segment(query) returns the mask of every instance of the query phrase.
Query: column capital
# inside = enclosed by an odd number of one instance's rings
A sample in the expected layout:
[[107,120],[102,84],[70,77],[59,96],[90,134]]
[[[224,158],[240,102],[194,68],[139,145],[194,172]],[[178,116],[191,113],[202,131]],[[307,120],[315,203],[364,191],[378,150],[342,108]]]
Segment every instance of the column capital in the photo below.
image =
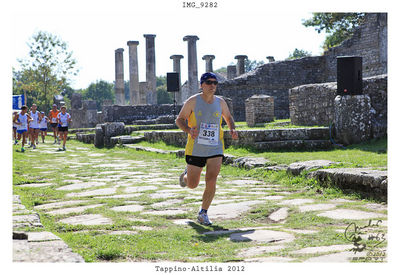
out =
[[269,62],[274,62],[275,60],[273,56],[268,56],[266,57]]
[[123,48],[119,48],[115,50],[115,53],[123,53],[124,49]]
[[215,59],[215,55],[204,55],[202,58],[202,60],[211,60]]
[[154,34],[146,34],[142,35],[147,39],[150,38],[154,38],[157,36]]
[[172,55],[171,54],[170,59],[181,59],[185,57],[182,55]]
[[195,41],[199,40],[198,36],[194,35],[186,35],[183,39],[183,41]]
[[238,59],[248,59],[248,56],[246,55],[237,55],[233,58]]
[[139,41],[127,41],[127,45],[129,46],[133,45],[137,45],[135,46],[139,45]]

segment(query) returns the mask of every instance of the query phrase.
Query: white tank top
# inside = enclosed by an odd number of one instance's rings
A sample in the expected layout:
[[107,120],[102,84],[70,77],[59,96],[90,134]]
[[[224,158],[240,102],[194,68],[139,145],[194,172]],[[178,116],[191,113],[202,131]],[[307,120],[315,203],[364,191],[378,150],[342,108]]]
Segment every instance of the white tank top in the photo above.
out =
[[69,113],[65,113],[65,115],[64,115],[60,112],[58,115],[59,121],[60,119],[59,125],[62,127],[68,127],[68,120],[70,117]]
[[47,116],[44,116],[40,122],[39,123],[39,127],[40,129],[47,128],[47,122],[46,120]]
[[27,130],[27,114],[22,115],[20,112],[18,119],[16,120],[21,123],[21,125],[17,125],[17,130]]
[[39,127],[38,123],[39,119],[38,115],[38,111],[37,110],[34,114],[31,110],[30,115],[32,119],[33,120],[29,122],[31,123],[29,124],[31,128],[37,128]]

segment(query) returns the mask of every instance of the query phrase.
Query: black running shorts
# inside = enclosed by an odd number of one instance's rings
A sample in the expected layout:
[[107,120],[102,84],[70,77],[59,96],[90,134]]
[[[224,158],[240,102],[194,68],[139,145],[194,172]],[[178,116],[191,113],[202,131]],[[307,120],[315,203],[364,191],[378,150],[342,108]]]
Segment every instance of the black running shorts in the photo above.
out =
[[196,156],[186,155],[186,163],[192,165],[199,167],[204,167],[206,165],[207,159],[212,158],[219,157],[223,157],[223,155],[217,155],[206,157],[200,157]]
[[66,127],[58,127],[58,131],[61,132],[68,132],[68,126]]

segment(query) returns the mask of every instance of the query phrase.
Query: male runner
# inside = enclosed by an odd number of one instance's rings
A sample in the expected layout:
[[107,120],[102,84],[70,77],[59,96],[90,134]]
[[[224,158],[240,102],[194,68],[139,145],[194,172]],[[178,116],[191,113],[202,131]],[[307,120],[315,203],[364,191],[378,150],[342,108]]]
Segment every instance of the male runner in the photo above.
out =
[[21,109],[20,113],[15,115],[13,121],[17,126],[17,131],[18,135],[17,139],[20,140],[22,135],[22,143],[21,152],[25,152],[24,146],[26,141],[28,130],[28,123],[32,120],[30,116],[31,115],[27,115],[28,107],[24,105],[24,106],[21,107]]
[[68,132],[68,126],[72,120],[71,121],[71,117],[69,113],[66,113],[66,106],[62,106],[61,108],[61,112],[59,113],[57,117],[58,127],[58,131],[60,135],[60,137],[63,141],[63,145],[62,149],[60,148],[59,150],[65,151],[66,150],[65,146]]
[[58,143],[56,142],[60,143],[58,136],[58,127],[57,119],[59,112],[59,111],[56,104],[53,104],[52,106],[52,110],[49,111],[49,113],[48,117],[50,120],[50,124],[52,128],[53,132],[54,140],[54,144]]
[[185,153],[187,165],[185,172],[181,175],[179,180],[182,187],[186,186],[192,189],[196,188],[200,181],[200,176],[204,166],[206,166],[206,171],[205,180],[206,184],[202,199],[202,206],[197,218],[199,223],[205,225],[210,225],[212,224],[208,217],[207,213],[215,194],[217,177],[219,173],[222,162],[224,146],[223,137],[223,131],[221,126],[222,118],[226,121],[233,139],[238,139],[233,118],[225,101],[220,97],[214,95],[218,84],[217,78],[214,73],[206,73],[201,76],[200,82],[202,91],[198,94],[192,96],[185,102],[175,122],[179,128],[188,134],[188,138]]
[[38,113],[36,104],[32,104],[30,114],[30,116],[32,119],[29,124],[29,134],[31,143],[30,147],[33,147],[33,149],[36,149],[37,141],[39,130],[39,111]]
[[44,142],[45,144],[45,138],[47,135],[47,124],[49,120],[48,120],[47,116],[45,116],[44,112],[40,112],[39,117],[39,128],[41,135],[43,144]]

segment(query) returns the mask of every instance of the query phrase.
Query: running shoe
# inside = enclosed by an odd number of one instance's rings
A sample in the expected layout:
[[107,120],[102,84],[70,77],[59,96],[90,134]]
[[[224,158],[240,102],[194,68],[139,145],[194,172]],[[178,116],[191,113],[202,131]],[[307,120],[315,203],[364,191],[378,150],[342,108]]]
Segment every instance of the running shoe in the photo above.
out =
[[14,145],[17,145],[18,144],[18,140],[15,140]]
[[36,149],[36,147],[37,146],[33,145],[33,149]]
[[55,139],[53,144],[56,144],[57,143],[57,139],[56,141]]
[[25,152],[25,150],[23,146],[21,149],[21,152]]
[[187,173],[187,167],[185,167],[185,171],[180,175],[179,179],[179,183],[181,187],[186,187],[187,185],[184,180],[184,177]]
[[199,223],[203,225],[208,226],[212,225],[212,223],[209,219],[207,213],[199,213],[197,219]]
[[64,151],[66,151],[66,147],[64,145],[62,149]]

